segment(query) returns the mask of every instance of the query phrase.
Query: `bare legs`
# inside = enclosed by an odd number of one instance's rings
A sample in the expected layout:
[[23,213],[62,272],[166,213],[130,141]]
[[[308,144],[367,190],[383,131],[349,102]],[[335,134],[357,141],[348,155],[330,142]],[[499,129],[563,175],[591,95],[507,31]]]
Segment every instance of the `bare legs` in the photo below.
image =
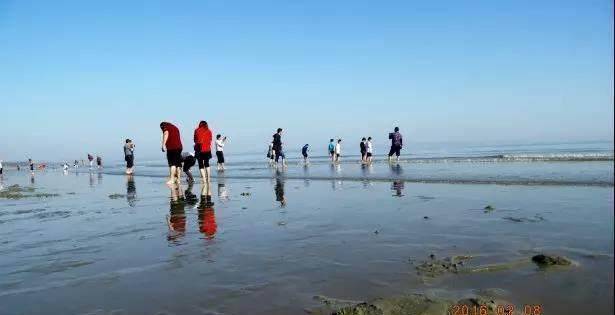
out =
[[199,169],[201,177],[202,182],[209,182],[211,177],[211,171],[209,166],[207,167],[201,168]]
[[179,170],[177,166],[170,166],[169,169],[169,179],[166,184],[180,183],[180,179],[181,175]]

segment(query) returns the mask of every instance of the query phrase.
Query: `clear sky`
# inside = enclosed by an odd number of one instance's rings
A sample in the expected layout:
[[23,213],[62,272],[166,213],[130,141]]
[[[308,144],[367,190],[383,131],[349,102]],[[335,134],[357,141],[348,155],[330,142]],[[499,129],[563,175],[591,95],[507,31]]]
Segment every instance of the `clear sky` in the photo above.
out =
[[135,140],[140,156],[164,158],[159,151],[160,120],[175,122],[182,130],[185,147],[192,147],[192,131],[200,119],[208,120],[215,131],[229,135],[229,152],[262,151],[278,126],[286,129],[286,145],[299,148],[305,143],[325,147],[329,137],[342,137],[353,144],[369,134],[383,143],[392,126],[400,125],[407,142],[516,142],[613,140],[613,1],[358,1],[42,1],[0,0],[0,159],[70,160],[83,157],[88,152],[101,154],[108,159],[121,159],[123,141],[127,136]]

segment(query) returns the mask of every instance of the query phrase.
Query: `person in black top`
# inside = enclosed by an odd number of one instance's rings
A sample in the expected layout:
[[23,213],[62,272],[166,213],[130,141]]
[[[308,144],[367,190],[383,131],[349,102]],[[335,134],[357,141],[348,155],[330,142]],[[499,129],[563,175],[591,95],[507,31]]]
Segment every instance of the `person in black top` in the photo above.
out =
[[366,139],[367,138],[363,137],[360,143],[361,163],[366,162],[366,156],[367,152]]
[[286,166],[285,155],[282,149],[282,145],[281,136],[283,130],[282,128],[278,128],[276,134],[273,135],[273,149],[275,152],[275,160],[276,164],[278,162],[280,157],[282,158],[282,162],[283,166]]

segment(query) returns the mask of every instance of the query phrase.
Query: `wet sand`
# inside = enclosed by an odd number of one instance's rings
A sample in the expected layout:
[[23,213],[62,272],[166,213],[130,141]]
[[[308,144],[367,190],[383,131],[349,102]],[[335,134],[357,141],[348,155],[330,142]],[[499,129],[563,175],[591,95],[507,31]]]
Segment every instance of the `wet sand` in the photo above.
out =
[[[484,289],[496,289],[519,309],[526,304],[541,304],[544,314],[613,314],[613,187],[435,184],[357,180],[239,179],[216,178],[208,189],[197,182],[190,190],[184,183],[180,191],[165,186],[163,178],[96,174],[61,174],[61,172],[37,173],[33,181],[25,173],[5,175],[3,186],[34,187],[36,192],[59,196],[0,199],[0,314],[301,314],[324,306],[319,296],[362,301],[408,293],[419,293],[455,300],[474,295]],[[473,256],[464,267],[469,269],[512,263],[512,267],[478,272],[421,273],[420,264],[457,255]],[[544,252],[565,256],[575,263],[569,266],[546,270],[531,262],[531,256]]]

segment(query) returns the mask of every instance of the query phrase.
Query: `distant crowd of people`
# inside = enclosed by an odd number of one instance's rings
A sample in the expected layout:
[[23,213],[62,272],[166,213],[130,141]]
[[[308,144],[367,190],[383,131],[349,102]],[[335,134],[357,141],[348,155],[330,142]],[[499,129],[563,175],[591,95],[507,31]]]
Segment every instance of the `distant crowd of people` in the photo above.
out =
[[[217,134],[214,141],[213,134],[206,121],[200,121],[194,131],[193,138],[194,142],[193,151],[184,151],[179,130],[176,126],[169,122],[160,122],[160,128],[162,132],[161,150],[166,153],[166,157],[169,169],[169,177],[168,184],[179,183],[182,171],[186,176],[189,182],[194,182],[194,177],[191,172],[191,168],[197,164],[202,181],[210,182],[211,176],[210,161],[213,157],[212,152],[212,140],[214,144],[215,153],[217,160],[217,171],[225,171],[225,163],[224,148],[228,137]],[[283,128],[278,128],[268,146],[267,155],[270,165],[277,166],[279,162],[283,167],[287,166],[285,153],[282,140]],[[374,153],[374,148],[371,136],[362,138],[359,144],[360,159],[361,163],[372,164]],[[403,144],[403,137],[399,131],[399,127],[395,127],[393,132],[389,133],[388,139],[392,141],[388,156],[389,162],[394,155],[399,160]],[[126,166],[125,174],[130,175],[134,174],[134,155],[135,145],[131,139],[126,139],[123,149]],[[342,138],[336,140],[332,138],[329,142],[327,150],[332,163],[340,163],[342,155]],[[103,167],[102,158],[88,153],[87,158],[90,169],[94,169],[94,161],[98,169]],[[310,145],[306,144],[300,149],[305,165],[309,164]],[[85,164],[83,160],[79,161],[75,160],[73,165],[74,169]],[[34,173],[35,165],[32,159],[28,159],[30,170]],[[66,172],[70,167],[66,161],[62,166]],[[3,171],[2,163],[0,159],[0,176]],[[38,168],[45,168],[46,164],[41,164]],[[17,168],[21,168],[18,163]]]

